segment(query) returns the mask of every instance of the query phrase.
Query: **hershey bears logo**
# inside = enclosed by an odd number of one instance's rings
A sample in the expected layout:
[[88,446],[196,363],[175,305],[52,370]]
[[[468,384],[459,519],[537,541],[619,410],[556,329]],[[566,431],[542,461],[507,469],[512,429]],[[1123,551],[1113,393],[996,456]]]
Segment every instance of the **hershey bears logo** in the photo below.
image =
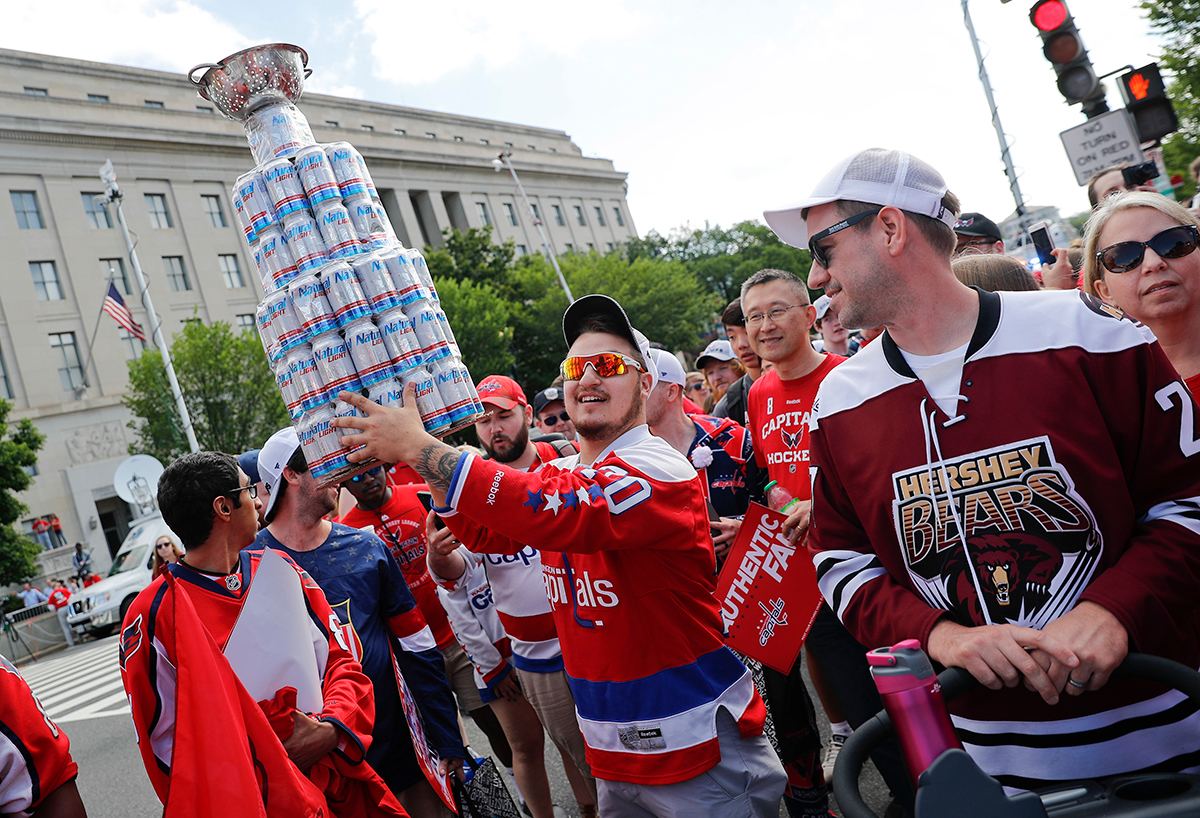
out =
[[143,618],[140,613],[132,623],[122,630],[119,643],[119,667],[124,671],[128,660],[142,646],[143,636],[141,627]]
[[1071,608],[1097,568],[1104,545],[1090,508],[1076,492],[1072,478],[1056,459],[1048,437],[1040,437],[893,474],[893,518],[909,574],[918,593],[933,607],[953,610],[960,624],[1015,624],[1040,628]]

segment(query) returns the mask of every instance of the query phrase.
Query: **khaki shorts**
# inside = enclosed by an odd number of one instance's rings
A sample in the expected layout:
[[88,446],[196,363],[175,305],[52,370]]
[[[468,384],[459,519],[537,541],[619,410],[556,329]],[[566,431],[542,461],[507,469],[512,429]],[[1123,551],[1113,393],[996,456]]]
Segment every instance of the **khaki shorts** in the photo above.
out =
[[[523,692],[533,708],[546,731],[560,751],[571,758],[579,770],[589,782],[594,782],[585,754],[585,742],[580,730],[573,697],[569,688],[565,672],[537,673],[516,668]],[[594,783],[589,788],[594,789]]]
[[441,651],[445,661],[445,671],[447,679],[457,699],[460,710],[465,713],[471,713],[486,706],[478,691],[473,667],[464,649],[456,642],[449,645]]

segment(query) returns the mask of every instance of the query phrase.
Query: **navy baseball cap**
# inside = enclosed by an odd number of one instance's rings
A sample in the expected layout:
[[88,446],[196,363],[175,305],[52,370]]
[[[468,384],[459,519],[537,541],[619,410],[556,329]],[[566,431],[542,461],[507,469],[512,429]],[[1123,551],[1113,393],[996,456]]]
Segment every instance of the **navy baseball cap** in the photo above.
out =
[[258,459],[260,450],[254,449],[245,452],[238,456],[237,460],[242,471],[249,477],[250,483],[254,484],[260,482],[258,463]]

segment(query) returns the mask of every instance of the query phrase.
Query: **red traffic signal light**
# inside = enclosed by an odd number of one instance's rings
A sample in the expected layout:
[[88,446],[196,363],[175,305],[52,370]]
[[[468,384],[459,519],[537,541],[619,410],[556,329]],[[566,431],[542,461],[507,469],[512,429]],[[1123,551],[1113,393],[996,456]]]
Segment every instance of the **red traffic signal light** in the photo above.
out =
[[1053,31],[1066,22],[1070,15],[1064,3],[1059,0],[1046,0],[1032,7],[1030,14],[1031,21],[1040,31],[1047,32]]
[[1065,2],[1061,0],[1038,0],[1030,9],[1029,18],[1041,36],[1044,54],[1051,63],[1056,74],[1058,88],[1069,103],[1083,103],[1085,112],[1090,117],[1107,112],[1108,108],[1104,101],[1104,90],[1092,66],[1078,30]]

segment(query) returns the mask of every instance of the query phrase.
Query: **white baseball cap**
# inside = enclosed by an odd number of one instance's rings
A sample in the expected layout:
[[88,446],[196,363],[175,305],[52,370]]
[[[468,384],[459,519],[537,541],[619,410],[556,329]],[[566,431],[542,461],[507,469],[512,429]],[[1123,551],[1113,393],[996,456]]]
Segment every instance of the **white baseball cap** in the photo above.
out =
[[827,295],[822,295],[817,300],[812,303],[816,311],[816,320],[822,320],[828,312],[831,301],[831,297]]
[[682,387],[686,385],[686,374],[681,363],[674,355],[665,350],[651,348],[649,352],[652,360],[651,365],[657,370],[658,382],[677,384]]
[[818,183],[809,198],[785,207],[764,211],[764,218],[775,234],[785,243],[801,249],[807,248],[809,236],[806,220],[801,214],[809,208],[841,200],[872,203],[938,219],[953,229],[958,217],[941,205],[948,188],[941,174],[927,163],[903,151],[873,148],[861,151],[842,160]]
[[291,425],[273,434],[259,452],[258,463],[259,475],[268,494],[263,510],[264,520],[269,515],[279,493],[279,489],[284,480],[281,472],[300,445],[296,430]]
[[709,343],[697,359],[696,364],[699,369],[703,369],[706,365],[706,359],[710,359],[714,361],[722,362],[734,360],[737,357],[732,348],[731,344],[728,340],[718,339]]

